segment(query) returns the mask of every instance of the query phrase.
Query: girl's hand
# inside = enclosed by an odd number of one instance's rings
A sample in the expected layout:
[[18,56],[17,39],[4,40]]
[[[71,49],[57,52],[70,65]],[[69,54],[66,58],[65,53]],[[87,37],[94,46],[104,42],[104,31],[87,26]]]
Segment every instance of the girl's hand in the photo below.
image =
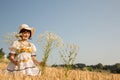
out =
[[44,62],[39,62],[40,67],[41,66],[45,66],[47,64]]
[[19,66],[20,62],[15,60],[12,60],[13,63],[17,66]]
[[21,63],[19,61],[15,60],[15,54],[11,53],[9,53],[9,57],[10,61],[16,65],[19,65]]

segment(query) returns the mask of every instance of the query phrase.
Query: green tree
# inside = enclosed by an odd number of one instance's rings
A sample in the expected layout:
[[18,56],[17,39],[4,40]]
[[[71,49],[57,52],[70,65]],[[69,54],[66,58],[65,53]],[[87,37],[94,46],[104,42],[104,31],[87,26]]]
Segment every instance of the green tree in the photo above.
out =
[[116,64],[112,66],[112,68],[111,72],[114,73],[120,73],[120,63],[116,63]]
[[3,58],[4,58],[5,53],[3,52],[3,48],[1,48],[0,51],[0,59]]
[[101,69],[102,70],[104,66],[103,67],[102,63],[99,63],[96,65],[97,69]]

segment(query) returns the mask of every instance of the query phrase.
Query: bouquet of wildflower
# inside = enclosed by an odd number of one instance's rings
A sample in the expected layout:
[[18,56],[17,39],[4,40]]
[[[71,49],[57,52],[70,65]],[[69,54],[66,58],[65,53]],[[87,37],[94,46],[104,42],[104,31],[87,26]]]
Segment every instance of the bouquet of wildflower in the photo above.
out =
[[[14,41],[22,38],[19,36],[23,35],[15,32],[8,32],[10,33],[6,33],[3,37],[3,41],[7,43],[8,44],[12,44],[13,42]],[[9,60],[10,54],[10,52],[7,57]]]
[[64,44],[64,45],[60,51],[59,50],[60,56],[61,58],[65,66],[64,65],[65,71],[65,76],[67,79],[68,75],[68,71],[71,69],[74,62],[76,58],[79,51],[79,46],[75,44]]
[[11,44],[15,39],[16,41],[16,36],[15,38],[16,33],[14,32],[8,32],[10,33],[6,33],[3,37],[4,41],[9,44]]
[[46,63],[50,54],[50,53],[52,50],[53,49],[58,48],[56,47],[62,46],[62,40],[59,36],[54,33],[50,32],[45,32],[44,34],[40,34],[38,37],[38,42],[40,45],[42,49],[44,54],[42,60],[42,61],[44,64],[42,67],[43,73],[45,68],[46,67]]

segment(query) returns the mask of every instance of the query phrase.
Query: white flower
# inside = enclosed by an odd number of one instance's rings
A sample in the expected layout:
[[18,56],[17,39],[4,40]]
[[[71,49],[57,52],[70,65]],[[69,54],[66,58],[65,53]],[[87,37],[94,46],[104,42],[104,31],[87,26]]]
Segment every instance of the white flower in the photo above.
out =
[[[44,34],[39,34],[38,43],[39,41],[39,43],[44,45],[45,48],[47,46],[45,45],[51,44],[51,47],[54,48],[63,46],[62,40],[59,36],[54,33],[46,31]],[[43,47],[43,46],[42,45],[42,47]]]

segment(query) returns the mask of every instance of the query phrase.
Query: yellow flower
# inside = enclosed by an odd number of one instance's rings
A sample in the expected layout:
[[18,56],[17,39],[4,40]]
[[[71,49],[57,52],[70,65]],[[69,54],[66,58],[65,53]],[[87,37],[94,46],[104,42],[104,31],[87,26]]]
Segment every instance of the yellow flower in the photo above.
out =
[[32,51],[31,47],[28,47],[20,46],[18,50],[18,54],[19,53],[25,52],[32,53]]
[[21,61],[23,62],[28,62],[28,59],[24,59],[24,60]]
[[27,47],[26,52],[31,53],[32,51],[32,49],[31,48],[28,48]]

